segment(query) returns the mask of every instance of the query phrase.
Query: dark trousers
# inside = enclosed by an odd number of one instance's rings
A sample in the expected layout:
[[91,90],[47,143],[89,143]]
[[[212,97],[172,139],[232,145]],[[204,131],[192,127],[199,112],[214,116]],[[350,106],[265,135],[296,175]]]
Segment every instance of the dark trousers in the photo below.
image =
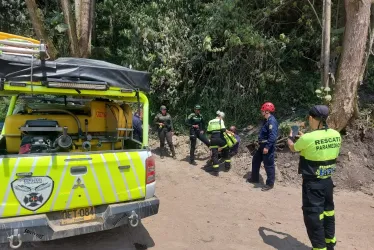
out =
[[174,146],[172,142],[172,132],[167,130],[168,129],[162,129],[158,131],[159,141],[160,139],[160,144],[161,156],[165,155],[164,154],[165,142],[165,138],[167,142],[171,151],[173,156],[175,155],[175,151]]
[[[215,171],[219,171],[219,152],[225,161],[225,168],[228,169],[231,167],[231,161],[229,155],[229,149],[227,145],[226,140],[222,137],[224,136],[218,136],[216,137],[212,137],[210,142],[210,146],[212,154],[211,158],[213,165],[214,166],[212,166]],[[219,148],[223,148],[221,152],[218,151]]]
[[133,139],[137,140],[138,141],[142,142],[142,138],[139,134],[135,133],[133,135]]
[[[230,159],[236,155],[237,155],[237,152],[232,152],[234,151],[229,150],[229,157]],[[219,152],[218,158],[220,159],[223,158],[222,152]]]
[[325,247],[332,250],[336,243],[335,232],[335,217],[333,197],[333,183],[330,177],[329,179],[313,180],[303,180],[302,189],[302,198],[304,222],[306,227],[309,238],[313,247],[317,249],[324,249]]
[[251,179],[255,181],[259,181],[259,175],[261,164],[263,161],[267,176],[266,185],[271,186],[273,186],[275,181],[275,168],[274,159],[275,149],[276,148],[272,147],[269,149],[267,154],[263,154],[263,152],[264,146],[260,146],[260,147],[257,151],[253,157],[252,162],[252,172]]
[[191,143],[190,148],[190,161],[194,161],[195,159],[195,152],[197,139],[201,140],[205,145],[209,147],[210,146],[210,142],[209,141],[205,135],[200,133],[200,130],[198,129],[191,128],[190,131],[190,139]]

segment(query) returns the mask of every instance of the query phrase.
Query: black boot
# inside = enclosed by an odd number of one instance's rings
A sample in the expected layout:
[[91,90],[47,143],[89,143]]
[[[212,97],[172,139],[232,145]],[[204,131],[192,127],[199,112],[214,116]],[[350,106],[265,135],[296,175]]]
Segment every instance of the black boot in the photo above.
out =
[[327,250],[334,250],[335,244],[328,243],[326,244]]
[[247,178],[247,182],[252,183],[259,183],[259,180],[254,180],[251,176],[248,180]]
[[210,172],[211,175],[217,177],[219,176],[219,171],[214,171]]
[[163,159],[164,159],[164,148],[160,148],[160,158]]
[[192,165],[196,165],[198,164],[194,161],[196,160],[190,160],[189,164],[190,163]]
[[260,190],[264,191],[268,191],[272,189],[273,189],[274,185],[266,185]]
[[229,172],[231,168],[231,164],[229,162],[225,162],[225,170],[223,171],[228,172]]
[[209,159],[206,163],[205,167],[209,167],[213,165],[213,163],[212,159]]
[[194,155],[190,155],[190,159],[189,163],[192,165],[197,165],[196,161],[195,163]]
[[192,165],[197,165],[197,163],[195,161],[195,147],[194,149],[191,145],[190,152],[190,158],[189,163]]
[[219,167],[215,167],[211,166],[207,168],[204,170],[214,176],[219,176]]

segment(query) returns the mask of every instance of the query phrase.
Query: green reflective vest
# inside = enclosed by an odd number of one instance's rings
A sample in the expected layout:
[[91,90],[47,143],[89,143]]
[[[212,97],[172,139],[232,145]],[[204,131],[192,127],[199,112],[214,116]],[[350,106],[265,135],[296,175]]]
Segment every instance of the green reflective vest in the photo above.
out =
[[219,132],[223,129],[225,128],[224,121],[220,119],[216,118],[211,120],[210,120],[208,124],[207,132],[209,133],[214,132]]

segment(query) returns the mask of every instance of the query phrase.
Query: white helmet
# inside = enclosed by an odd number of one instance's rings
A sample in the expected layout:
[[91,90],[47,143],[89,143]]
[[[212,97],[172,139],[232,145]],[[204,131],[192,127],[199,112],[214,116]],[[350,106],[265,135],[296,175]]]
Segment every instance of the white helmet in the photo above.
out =
[[219,110],[215,113],[222,118],[226,117],[225,116],[225,113],[221,111],[220,112]]

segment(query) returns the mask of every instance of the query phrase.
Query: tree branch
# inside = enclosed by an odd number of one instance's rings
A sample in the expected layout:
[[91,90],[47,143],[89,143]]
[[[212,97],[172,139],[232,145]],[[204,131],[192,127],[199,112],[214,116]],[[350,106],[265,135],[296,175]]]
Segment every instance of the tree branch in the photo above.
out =
[[325,6],[325,10],[324,31],[324,36],[323,40],[324,44],[324,79],[323,86],[328,87],[329,87],[329,83],[330,61],[330,48],[331,40],[330,42],[331,30],[331,0],[325,0],[324,2]]
[[307,0],[311,7],[319,23],[321,28],[322,28],[322,24],[320,19],[319,18],[317,13],[313,5],[310,1],[311,0]]
[[48,36],[45,30],[45,28],[43,24],[44,23],[44,19],[42,14],[38,8],[36,3],[35,0],[25,0],[26,4],[29,14],[33,27],[34,31],[36,35],[39,40],[42,40],[47,44],[48,48],[48,53],[51,59],[55,59],[56,58],[58,53],[57,50],[52,41]]
[[[320,62],[321,70],[321,86],[325,85],[324,84],[324,58],[325,44],[324,39],[326,34],[325,33],[325,25],[324,25],[321,27],[322,29],[321,48]],[[323,7],[322,16],[322,21],[323,25],[325,22],[325,11],[326,7],[325,2],[327,0],[323,0],[322,3]]]

